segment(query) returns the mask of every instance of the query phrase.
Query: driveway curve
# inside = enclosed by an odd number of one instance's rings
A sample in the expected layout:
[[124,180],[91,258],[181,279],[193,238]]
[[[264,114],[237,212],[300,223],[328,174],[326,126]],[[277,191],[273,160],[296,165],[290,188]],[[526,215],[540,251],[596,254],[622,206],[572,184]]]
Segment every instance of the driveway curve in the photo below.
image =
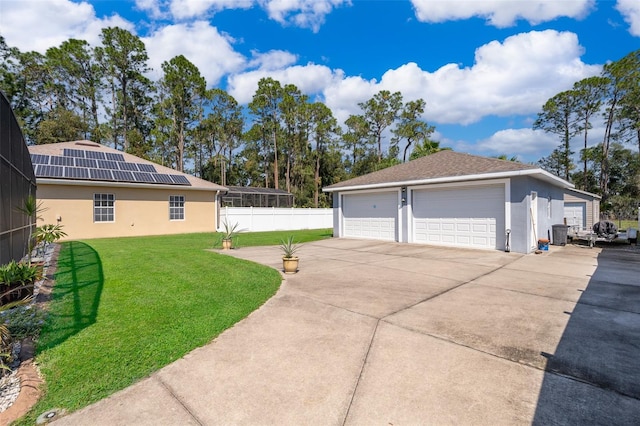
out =
[[[346,239],[331,239],[305,244],[300,249],[300,272],[286,277],[278,293],[263,306],[210,343],[117,394],[54,422],[58,425],[215,425],[219,424],[340,425],[463,424],[640,424],[640,370],[637,359],[640,325],[640,251],[565,246],[537,255],[531,255]],[[280,250],[276,247],[252,247],[231,250],[228,254],[281,269]]]

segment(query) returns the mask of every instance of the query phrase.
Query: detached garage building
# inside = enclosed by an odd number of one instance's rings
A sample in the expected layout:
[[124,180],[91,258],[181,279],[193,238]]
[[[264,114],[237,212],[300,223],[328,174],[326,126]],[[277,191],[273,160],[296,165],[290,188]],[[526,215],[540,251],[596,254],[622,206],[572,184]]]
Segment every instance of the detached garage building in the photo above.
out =
[[90,141],[76,141],[32,146],[29,148],[38,186],[36,196],[46,209],[42,214],[44,224],[63,224],[68,239],[96,238],[204,232],[215,232],[217,228],[218,208],[218,195],[227,188]]
[[601,196],[572,188],[566,188],[564,197],[565,224],[577,228],[577,230],[592,230],[594,223],[599,222],[600,212],[600,204]]
[[448,151],[441,152],[326,187],[324,191],[334,193],[334,235],[341,237],[363,238],[402,242],[482,249],[504,250],[507,242],[507,231],[510,235],[510,250],[527,254],[537,248],[538,239],[549,238],[554,224],[562,224],[564,219],[564,190],[574,186],[536,166]]

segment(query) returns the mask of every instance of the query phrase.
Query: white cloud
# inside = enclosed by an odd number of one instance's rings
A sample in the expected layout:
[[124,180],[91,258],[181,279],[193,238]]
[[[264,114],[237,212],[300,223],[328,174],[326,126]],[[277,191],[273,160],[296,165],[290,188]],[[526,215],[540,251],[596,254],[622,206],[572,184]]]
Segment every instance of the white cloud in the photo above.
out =
[[594,5],[594,0],[573,0],[569,1],[547,0],[446,0],[411,0],[417,17],[420,21],[432,23],[467,19],[474,17],[485,18],[491,25],[502,28],[514,25],[517,20],[522,19],[534,25],[561,17],[580,18],[584,17]]
[[294,84],[304,93],[310,96],[320,93],[327,87],[331,87],[335,81],[340,81],[343,77],[341,70],[333,71],[326,66],[311,64],[307,65],[297,65],[278,70],[259,69],[230,76],[227,83],[227,90],[239,103],[244,104],[250,102],[258,86],[258,82],[263,78],[270,77],[280,82],[283,86],[287,84]]
[[480,141],[469,148],[475,152],[496,155],[506,154],[509,157],[517,153],[522,157],[532,157],[536,159],[549,154],[559,145],[558,136],[550,134],[540,130],[534,130],[530,128],[523,128],[519,129],[507,129],[498,131],[488,138]]
[[232,46],[233,39],[220,34],[216,28],[210,26],[208,22],[202,21],[198,21],[188,24],[179,24],[166,26],[146,37],[142,38],[147,48],[150,60],[149,64],[154,70],[152,77],[156,79],[161,78],[161,63],[181,54],[197,66],[210,87],[217,85],[222,77],[229,73],[236,72],[245,66],[245,58],[234,50]]
[[93,6],[85,2],[78,3],[67,0],[49,0],[45,1],[3,0],[0,16],[0,31],[5,38],[8,45],[24,51],[34,50],[43,53],[50,47],[58,46],[63,42],[71,38],[82,39],[93,45],[99,44],[99,36],[102,28],[113,26],[118,26],[125,29],[132,30],[134,25],[117,15],[101,19],[97,18]]
[[[535,162],[542,158],[550,155],[552,151],[560,146],[561,140],[559,136],[539,130],[535,130],[531,128],[511,128],[497,131],[489,137],[472,143],[468,141],[458,141],[447,144],[441,146],[452,146],[456,151],[460,151],[484,155],[491,155],[495,156],[504,154],[510,157],[515,154],[521,162]],[[589,130],[588,147],[597,146],[602,140],[605,130],[601,123],[595,122],[593,128]],[[570,144],[571,149],[574,153],[573,160],[579,163],[580,153],[584,146],[584,134],[579,134],[571,139]]]
[[255,4],[255,0],[170,0],[170,4],[169,7],[172,15],[177,19],[201,18],[208,13],[212,12],[214,13],[226,9],[246,9],[251,7]]
[[640,2],[637,0],[617,0],[617,3],[615,7],[623,16],[626,22],[629,23],[630,27],[629,31],[632,35],[640,37]]
[[304,28],[310,28],[316,33],[325,20],[325,16],[330,13],[333,9],[342,6],[347,6],[351,4],[351,0],[258,0],[259,4],[266,10],[270,18],[283,24],[290,24]]
[[385,73],[380,81],[351,77],[338,81],[332,80],[332,85],[324,89],[325,102],[333,111],[359,113],[357,103],[365,101],[380,90],[401,91],[405,101],[421,98],[427,102],[424,118],[434,124],[471,124],[491,115],[500,116],[537,113],[546,100],[561,91],[569,89],[574,82],[586,77],[599,74],[601,66],[585,64],[579,59],[583,51],[574,33],[549,31],[518,34],[508,38],[502,43],[495,41],[477,48],[473,66],[461,68],[458,64],[447,64],[433,72],[424,71],[415,63],[409,63]]
[[[325,21],[325,17],[335,8],[352,4],[350,0],[170,0],[169,8],[173,17],[179,20],[194,18],[202,18],[208,14],[218,12],[225,9],[247,9],[257,5],[265,10],[270,19],[274,20],[284,25],[291,25],[303,28],[309,28],[316,32]],[[136,0],[145,10],[154,11],[158,10],[157,5],[160,0]]]
[[259,68],[263,70],[279,70],[295,64],[297,60],[297,56],[288,52],[280,50],[273,50],[265,53],[253,52],[253,59],[248,63],[249,68]]
[[156,19],[162,19],[166,17],[165,6],[164,1],[160,0],[135,0],[136,8],[147,13],[151,18]]

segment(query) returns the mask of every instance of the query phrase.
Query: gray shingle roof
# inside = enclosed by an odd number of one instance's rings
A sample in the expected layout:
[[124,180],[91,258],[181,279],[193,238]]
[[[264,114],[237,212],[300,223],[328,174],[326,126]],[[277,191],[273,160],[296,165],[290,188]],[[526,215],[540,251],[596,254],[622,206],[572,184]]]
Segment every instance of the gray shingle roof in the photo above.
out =
[[[492,175],[513,173],[514,175],[521,171],[532,172],[538,171],[542,174],[548,175],[546,179],[555,178],[546,172],[542,171],[539,167],[522,163],[478,156],[451,151],[440,151],[440,152],[413,160],[402,164],[384,169],[351,179],[328,186],[323,190],[330,191],[358,186],[380,186],[392,183],[402,184],[408,182],[425,181],[443,178],[454,178],[468,176],[478,180],[478,175],[484,175],[488,178]],[[565,182],[558,178],[559,182]],[[572,185],[567,183],[568,187]]]

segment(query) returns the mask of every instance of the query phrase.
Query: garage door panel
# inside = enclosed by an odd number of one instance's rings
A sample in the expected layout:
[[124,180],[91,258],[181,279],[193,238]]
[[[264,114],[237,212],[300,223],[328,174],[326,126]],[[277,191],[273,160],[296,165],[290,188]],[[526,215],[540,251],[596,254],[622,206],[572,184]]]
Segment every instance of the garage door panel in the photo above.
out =
[[438,231],[442,230],[442,226],[444,226],[443,224],[437,223],[426,223],[426,226],[421,227],[425,230],[432,231]]
[[351,194],[345,194],[343,197],[343,236],[348,237],[368,238],[395,241],[397,233],[396,231],[397,223],[397,192],[385,192],[383,193]]
[[467,223],[458,223],[456,227],[456,232],[467,232],[471,231],[471,224]]
[[577,226],[581,228],[586,227],[586,203],[574,202],[569,203],[565,203],[564,210],[564,216],[566,220],[567,225],[572,226]]
[[413,192],[413,219],[414,241],[420,243],[480,248],[502,249],[504,242],[503,230],[504,226],[504,185],[483,185],[479,186],[442,189],[420,190]]

